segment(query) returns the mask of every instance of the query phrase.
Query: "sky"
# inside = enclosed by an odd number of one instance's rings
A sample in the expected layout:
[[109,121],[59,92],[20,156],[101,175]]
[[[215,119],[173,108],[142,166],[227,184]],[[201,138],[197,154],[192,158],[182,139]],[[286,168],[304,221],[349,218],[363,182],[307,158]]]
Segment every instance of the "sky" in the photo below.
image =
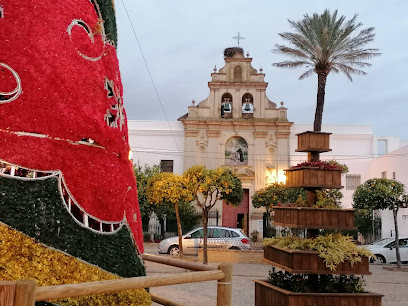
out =
[[349,20],[358,13],[358,21],[363,23],[362,28],[375,27],[375,41],[366,47],[379,48],[382,56],[369,60],[373,67],[363,69],[369,74],[362,76],[355,75],[351,83],[345,75],[330,73],[327,83],[323,124],[343,124],[372,125],[377,136],[393,136],[408,140],[408,16],[408,0],[352,0],[335,1],[319,0],[265,1],[219,0],[193,1],[189,0],[138,0],[115,0],[118,30],[118,54],[124,91],[124,102],[129,120],[175,120],[187,112],[192,100],[199,102],[207,98],[209,94],[208,83],[215,64],[218,69],[224,66],[223,49],[238,45],[233,37],[239,32],[245,39],[240,41],[240,45],[253,59],[252,66],[258,70],[263,67],[266,81],[269,85],[266,92],[269,99],[278,104],[283,101],[288,109],[288,119],[299,124],[313,124],[316,100],[317,82],[316,74],[304,80],[298,80],[304,69],[285,69],[273,67],[273,63],[287,59],[273,52],[275,44],[286,44],[277,33],[292,31],[288,20],[299,21],[306,14],[321,13],[327,8],[333,11],[337,9],[339,15],[345,15]]

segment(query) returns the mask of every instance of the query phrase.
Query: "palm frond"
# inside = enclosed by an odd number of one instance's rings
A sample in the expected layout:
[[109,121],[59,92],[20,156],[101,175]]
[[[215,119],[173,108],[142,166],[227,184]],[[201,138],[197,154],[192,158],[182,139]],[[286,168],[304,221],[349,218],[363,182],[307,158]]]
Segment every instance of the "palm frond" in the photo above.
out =
[[352,80],[351,74],[362,75],[366,75],[367,73],[363,71],[349,66],[344,64],[338,63],[332,66],[336,68],[337,68],[342,72],[348,77],[351,82]]
[[312,64],[310,62],[304,61],[282,61],[284,62],[274,63],[273,62],[273,66],[283,68],[296,68],[301,66],[305,66],[308,67]]
[[295,58],[306,58],[306,60],[309,56],[303,50],[292,48],[282,45],[280,45],[276,44],[275,47],[276,49],[272,50],[276,53],[285,54],[285,55],[289,55]]
[[302,74],[299,78],[299,80],[301,80],[308,77],[314,73],[316,71],[313,69],[311,69]]

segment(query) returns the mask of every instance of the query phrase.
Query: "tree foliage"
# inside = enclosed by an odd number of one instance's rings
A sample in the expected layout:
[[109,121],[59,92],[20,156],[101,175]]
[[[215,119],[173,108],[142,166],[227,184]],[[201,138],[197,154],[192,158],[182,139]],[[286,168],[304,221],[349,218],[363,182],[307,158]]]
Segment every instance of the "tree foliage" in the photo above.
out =
[[327,77],[330,72],[345,74],[352,81],[352,74],[363,75],[367,73],[360,69],[372,66],[364,61],[379,55],[378,49],[366,48],[366,45],[374,40],[374,27],[359,30],[363,24],[357,21],[357,15],[347,21],[345,16],[338,17],[337,10],[332,13],[326,9],[322,14],[304,15],[303,19],[299,21],[294,21],[288,20],[294,31],[281,33],[280,32],[279,36],[289,43],[289,46],[276,44],[275,52],[291,57],[292,59],[273,64],[277,67],[288,68],[304,67],[307,69],[298,79],[303,79],[316,73],[318,76],[318,86],[317,101],[314,128],[315,132],[321,130],[326,81]]
[[265,207],[268,211],[272,206],[279,204],[283,204],[294,203],[299,199],[299,197],[306,201],[306,191],[301,188],[286,188],[284,184],[280,183],[273,183],[262,189],[257,190],[252,197],[252,203],[255,208]]
[[208,169],[202,166],[193,166],[186,171],[183,175],[186,186],[192,193],[193,198],[197,201],[198,206],[208,210],[212,208],[218,200],[223,200],[227,203],[225,204],[238,205],[243,201],[243,193],[242,184],[238,177],[229,169],[224,168]]
[[139,164],[134,165],[134,172],[136,177],[137,183],[138,198],[139,202],[140,212],[142,217],[150,217],[151,213],[155,211],[155,207],[150,204],[150,201],[148,201],[146,191],[148,182],[150,178],[160,173],[160,166],[156,165],[150,166],[146,164],[142,166]]
[[381,209],[393,209],[395,205],[403,206],[404,185],[396,180],[377,178],[367,180],[364,184],[357,187],[356,191],[353,195],[353,207],[357,209]]

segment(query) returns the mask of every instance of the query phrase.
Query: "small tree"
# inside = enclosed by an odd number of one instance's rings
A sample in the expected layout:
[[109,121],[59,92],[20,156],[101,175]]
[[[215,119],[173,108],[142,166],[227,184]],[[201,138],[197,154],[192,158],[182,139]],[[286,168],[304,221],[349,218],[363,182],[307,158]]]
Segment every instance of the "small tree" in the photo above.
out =
[[242,202],[243,198],[243,193],[242,184],[238,177],[229,169],[221,168],[210,170],[202,166],[193,166],[183,174],[184,182],[194,198],[198,206],[202,209],[203,231],[203,263],[208,264],[207,245],[208,213],[215,205],[218,200],[224,200],[228,204],[236,206]]
[[380,209],[389,209],[393,212],[395,231],[395,246],[397,261],[397,266],[401,269],[401,261],[399,249],[399,236],[397,216],[399,208],[403,207],[407,205],[407,196],[404,195],[404,185],[396,180],[375,178],[368,180],[357,188],[353,196],[353,207],[357,209],[369,209],[373,210]]
[[151,204],[161,204],[165,205],[169,203],[174,205],[177,223],[177,227],[179,240],[179,254],[181,258],[183,256],[182,235],[182,231],[181,226],[179,209],[178,208],[179,202],[190,202],[193,198],[190,191],[185,188],[184,181],[181,176],[171,173],[167,172],[163,172],[158,174],[153,177],[148,181],[147,192],[147,197]]

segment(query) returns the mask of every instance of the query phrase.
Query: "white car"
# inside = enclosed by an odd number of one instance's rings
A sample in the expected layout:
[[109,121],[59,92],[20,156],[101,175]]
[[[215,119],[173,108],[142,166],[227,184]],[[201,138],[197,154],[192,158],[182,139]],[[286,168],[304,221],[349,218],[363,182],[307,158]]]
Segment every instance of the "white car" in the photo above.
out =
[[[249,238],[242,233],[240,229],[215,226],[208,226],[208,233],[207,244],[209,248],[214,248],[242,250],[246,249],[247,250],[251,248]],[[182,241],[184,254],[197,254],[199,249],[203,247],[203,228],[201,227],[189,232],[182,236],[184,241]],[[179,255],[179,239],[178,236],[172,237],[162,240],[159,244],[158,249],[159,254],[169,254],[173,256]]]
[[[363,245],[368,249],[374,254],[376,258],[371,258],[371,263],[389,263],[396,262],[395,238],[385,238],[372,243],[368,245]],[[404,238],[399,238],[399,247],[400,251],[401,261],[405,261],[408,262],[408,238],[402,237]]]

